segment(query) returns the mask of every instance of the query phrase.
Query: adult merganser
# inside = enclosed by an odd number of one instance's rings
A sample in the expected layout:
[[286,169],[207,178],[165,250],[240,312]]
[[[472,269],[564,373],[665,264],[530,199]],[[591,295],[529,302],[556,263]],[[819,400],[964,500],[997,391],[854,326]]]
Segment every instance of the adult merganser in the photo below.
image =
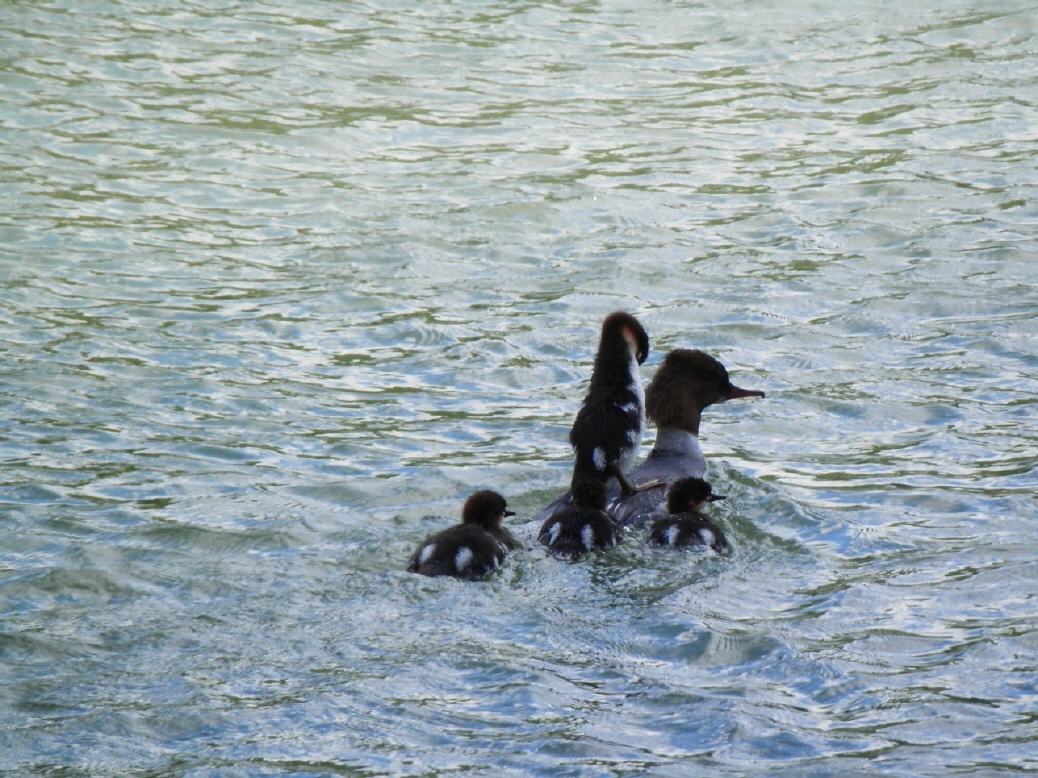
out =
[[476,580],[498,568],[509,551],[518,547],[521,543],[501,524],[503,517],[516,515],[508,510],[505,498],[495,491],[486,490],[477,492],[470,496],[464,505],[462,513],[462,523],[430,536],[423,540],[412,556],[407,567],[407,571],[429,576],[447,575],[469,580]]
[[[647,458],[627,473],[630,479],[636,481],[661,481],[669,483],[686,476],[704,477],[706,470],[706,463],[698,438],[701,415],[704,409],[713,404],[733,399],[765,396],[763,392],[742,389],[732,384],[725,368],[718,360],[699,350],[675,349],[667,354],[645,392],[647,417],[657,425],[656,443]],[[607,511],[620,525],[640,525],[657,516],[664,508],[665,492],[661,489],[652,489],[625,496],[613,487],[609,492]],[[568,492],[547,505],[537,516],[535,527],[568,506],[571,497]]]
[[[646,459],[631,471],[631,478],[660,480],[669,483],[686,476],[703,477],[706,471],[706,463],[698,438],[702,411],[708,406],[734,399],[766,396],[763,391],[743,389],[732,384],[727,370],[718,360],[700,350],[676,349],[668,353],[646,391],[646,412],[658,428],[654,447]],[[627,496],[621,494],[609,504],[609,512],[622,525],[643,524],[661,510],[664,497],[660,489]]]
[[710,548],[719,553],[729,548],[722,530],[701,512],[705,503],[725,499],[724,495],[714,495],[710,483],[696,477],[685,477],[674,482],[667,495],[667,508],[670,514],[653,522],[650,528],[649,543],[656,545],[675,547],[693,547]]
[[636,490],[623,474],[634,462],[644,432],[645,400],[639,370],[649,351],[648,335],[638,321],[628,313],[618,311],[607,316],[603,323],[589,388],[571,429],[569,438],[576,455],[570,487],[589,479],[606,485],[615,477],[623,495],[635,494]]
[[572,505],[545,521],[538,535],[538,541],[547,546],[552,555],[562,559],[573,560],[591,551],[615,546],[620,538],[617,526],[604,510],[606,502],[606,491],[604,485],[596,480],[581,481],[574,486]]

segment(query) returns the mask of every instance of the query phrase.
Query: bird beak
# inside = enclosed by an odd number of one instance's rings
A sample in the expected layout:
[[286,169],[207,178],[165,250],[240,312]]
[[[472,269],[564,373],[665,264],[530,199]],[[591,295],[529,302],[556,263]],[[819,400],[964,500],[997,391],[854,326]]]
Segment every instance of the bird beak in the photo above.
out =
[[712,495],[707,499],[711,502],[727,499],[725,495],[718,495],[714,494],[716,495]]
[[516,513],[512,511],[505,510],[504,512],[503,510],[503,516],[506,517],[510,517],[516,515]]
[[733,386],[725,397],[725,400],[740,399],[740,398],[757,397],[764,398],[766,394],[762,391],[754,390],[748,390]]

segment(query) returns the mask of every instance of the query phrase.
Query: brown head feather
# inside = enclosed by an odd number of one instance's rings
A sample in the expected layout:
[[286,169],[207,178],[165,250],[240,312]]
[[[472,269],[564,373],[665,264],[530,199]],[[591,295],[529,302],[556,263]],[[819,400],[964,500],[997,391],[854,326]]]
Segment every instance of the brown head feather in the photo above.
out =
[[698,433],[700,414],[704,408],[725,398],[731,386],[727,370],[719,361],[702,351],[685,349],[676,349],[669,352],[646,390],[646,414],[659,427],[675,427]]
[[477,524],[489,530],[500,526],[503,515],[509,515],[505,498],[497,492],[490,490],[483,490],[473,494],[467,499],[462,511],[462,519],[464,524]]

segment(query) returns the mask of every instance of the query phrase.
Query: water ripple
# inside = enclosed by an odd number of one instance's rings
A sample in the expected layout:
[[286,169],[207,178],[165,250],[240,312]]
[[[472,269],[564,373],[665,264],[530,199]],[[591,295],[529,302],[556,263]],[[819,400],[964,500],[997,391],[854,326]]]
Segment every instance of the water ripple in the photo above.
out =
[[[2,766],[20,774],[74,771],[413,774],[447,771],[665,775],[876,770],[907,775],[1035,770],[1034,507],[1035,292],[1035,52],[1033,10],[1024,3],[862,4],[854,13],[815,4],[537,4],[251,3],[219,8],[161,1],[81,8],[59,3],[12,3],[0,9],[0,189],[0,458],[0,590]],[[498,487],[525,519],[569,481],[568,427],[583,393],[601,316],[621,306],[637,313],[653,337],[646,379],[669,347],[701,347],[724,359],[737,383],[767,390],[766,402],[709,408],[702,429],[712,479],[730,498],[713,509],[735,546],[732,556],[654,553],[632,532],[618,549],[574,565],[528,549],[482,586],[408,576],[400,568],[419,539],[455,520],[466,493]]]

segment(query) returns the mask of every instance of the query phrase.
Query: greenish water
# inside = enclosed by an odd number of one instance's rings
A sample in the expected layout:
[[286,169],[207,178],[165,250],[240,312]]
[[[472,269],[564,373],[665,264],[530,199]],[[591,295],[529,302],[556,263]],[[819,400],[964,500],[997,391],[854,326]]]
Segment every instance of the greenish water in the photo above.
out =
[[[371,3],[5,2],[0,9],[0,766],[12,775],[545,774],[614,775],[985,775],[1038,769],[1038,430],[1034,424],[1038,368],[1038,13],[1026,1],[806,4],[799,2]],[[454,521],[466,494],[496,487],[526,521],[569,481],[567,431],[585,387],[601,316],[621,306],[640,316],[654,344],[645,380],[669,347],[702,347],[725,361],[738,384],[768,391],[767,400],[709,409],[701,438],[714,484],[731,498],[713,509],[736,548],[731,559],[651,552],[634,533],[617,550],[568,566],[529,549],[483,585],[410,576],[401,569],[420,538]]]

